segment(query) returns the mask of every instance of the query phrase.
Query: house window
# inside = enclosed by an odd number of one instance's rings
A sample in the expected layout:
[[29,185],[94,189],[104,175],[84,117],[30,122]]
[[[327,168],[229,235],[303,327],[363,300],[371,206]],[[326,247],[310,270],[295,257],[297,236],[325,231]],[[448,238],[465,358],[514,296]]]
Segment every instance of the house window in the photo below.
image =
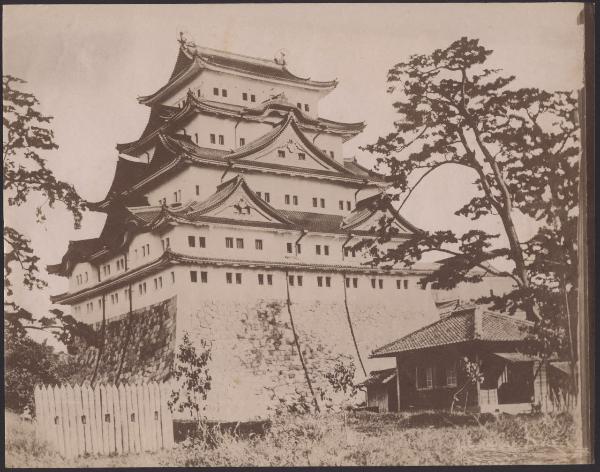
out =
[[353,287],[356,288],[358,287],[358,280],[357,278],[353,278]]
[[342,210],[344,209],[344,201],[340,200],[339,203],[339,209]]
[[271,274],[268,274],[267,277],[267,281],[268,285],[272,285],[273,279]]
[[433,388],[433,371],[432,367],[416,367],[416,386],[417,390],[427,390]]
[[255,249],[258,250],[262,250],[263,248],[263,241],[260,239],[256,239],[255,242]]
[[200,193],[200,186],[198,185],[195,186],[196,195],[199,195]]
[[205,248],[206,246],[206,242],[205,237],[199,237],[199,247],[201,248]]
[[215,144],[216,142],[216,135],[212,133],[210,135],[210,142],[211,144]]
[[278,150],[278,157],[283,158],[285,158],[285,151],[283,150]]
[[326,287],[330,287],[331,285],[331,277],[327,276],[325,278],[325,283]]
[[250,99],[251,102],[255,102],[256,100],[256,96],[253,94],[251,94]]
[[197,281],[197,271],[190,271],[190,274],[191,282],[196,283]]
[[290,204],[290,195],[286,194],[285,197],[285,204],[288,205]]
[[313,207],[317,207],[318,205],[318,199],[315,197],[314,196],[312,200],[313,204]]
[[297,284],[298,286],[302,286],[303,284],[303,276],[299,276],[301,275],[297,276]]
[[320,245],[316,245],[315,248],[317,256],[318,255],[322,254],[321,253],[321,247]]
[[227,91],[226,89],[222,89],[221,93],[223,97],[227,97]]
[[380,278],[378,282],[379,284],[379,289],[383,289],[383,280],[381,279]]
[[329,254],[329,247],[328,245],[324,245],[323,247],[324,251],[324,255],[328,256]]
[[244,240],[241,238],[236,238],[236,247],[239,249],[243,249],[244,247]]
[[260,285],[264,285],[264,275],[262,274],[258,274],[258,284]]
[[267,192],[265,192],[264,195],[264,201],[268,203],[269,201],[270,203],[270,194]]
[[233,278],[233,274],[228,272],[226,274],[226,283],[228,284],[232,284]]
[[189,247],[195,247],[195,237],[193,236],[188,236],[188,243]]
[[371,279],[371,282],[372,288],[376,288],[376,279]]
[[309,105],[308,104],[304,104],[304,109],[306,112],[310,111]]
[[236,284],[241,284],[242,282],[242,275],[241,273],[237,273],[235,274]]
[[293,200],[293,204],[297,206],[298,204],[298,196],[294,195],[292,199]]
[[226,248],[233,248],[233,238],[231,237],[227,237],[225,238]]
[[317,276],[317,285],[320,287],[324,286],[323,285],[323,277],[321,276]]
[[244,146],[245,144],[245,138],[240,138],[239,141],[240,146]]
[[248,94],[245,92],[243,92],[242,95],[242,99],[245,101],[249,100],[248,99]]
[[286,245],[287,251],[287,253],[292,253],[293,251],[292,247],[292,243],[290,242],[289,241]]
[[321,208],[325,208],[325,199],[323,198],[320,199],[320,204]]
[[301,160],[305,160],[306,156],[305,157],[305,153],[301,152],[299,153],[298,154],[298,159]]
[[289,284],[290,286],[294,286],[294,277],[295,276],[291,275],[287,278],[289,279]]
[[408,280],[404,280],[404,289],[408,289]]
[[217,88],[213,88],[213,95],[218,96],[219,94],[219,89]]
[[457,377],[455,365],[451,365],[453,366],[446,367],[445,372],[446,370],[446,386],[451,387],[456,387],[457,385]]
[[224,145],[224,137],[223,135],[219,135],[219,143],[220,145]]

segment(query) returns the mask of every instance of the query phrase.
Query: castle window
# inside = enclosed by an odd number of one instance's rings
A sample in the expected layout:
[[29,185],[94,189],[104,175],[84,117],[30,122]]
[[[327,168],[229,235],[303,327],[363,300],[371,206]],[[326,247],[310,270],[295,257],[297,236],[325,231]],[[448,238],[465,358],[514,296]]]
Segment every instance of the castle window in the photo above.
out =
[[325,283],[326,287],[330,287],[331,285],[331,277],[327,276],[325,278]]
[[215,144],[216,142],[216,135],[212,133],[210,135],[210,142],[211,144]]
[[305,160],[306,156],[305,157],[305,153],[301,152],[299,153],[298,154],[298,159],[301,160]]
[[372,288],[376,288],[376,279],[371,279],[371,282]]
[[334,158],[334,151],[329,151],[331,158]]
[[222,89],[221,93],[223,97],[227,97],[227,91],[226,89]]
[[213,87],[213,95],[218,96],[219,94],[219,89],[215,87],[214,89]]
[[339,209],[342,210],[344,209],[344,202],[345,201],[341,200],[339,202]]
[[252,93],[250,97],[251,101],[251,102],[255,102],[256,100],[256,96],[253,94]]
[[300,109],[302,109],[302,104],[298,102],[297,104],[297,108]]
[[197,97],[201,97],[201,90],[199,89],[197,89]]
[[416,367],[416,386],[417,390],[428,390],[433,388],[433,371],[432,367]]
[[309,105],[308,104],[304,104],[304,109],[306,112],[310,111]]
[[260,285],[264,285],[264,275],[262,274],[258,274],[258,284]]
[[290,204],[290,195],[286,194],[285,197],[285,204],[288,205]]
[[265,192],[264,197],[264,201],[268,202],[266,203],[270,202],[270,194],[267,192]]
[[315,248],[316,254],[319,255],[321,254],[321,247],[320,245],[316,245]]
[[358,280],[357,278],[353,278],[353,287],[356,288],[358,287]]
[[278,150],[278,157],[283,158],[285,158],[285,151],[283,150]]
[[262,198],[262,194],[259,190],[257,193],[256,191],[257,196],[260,198]]
[[198,185],[196,185],[195,188],[196,195],[199,195],[200,193],[200,186]]
[[350,280],[349,278],[345,278],[345,283],[347,288],[351,287],[350,286]]
[[399,280],[396,280],[396,283],[397,289],[401,289],[401,282],[403,281]]
[[242,274],[240,273],[236,273],[235,275],[236,280],[236,284],[241,284],[242,282]]
[[228,272],[226,274],[226,283],[228,284],[232,284],[233,278],[233,274]]
[[201,271],[201,282],[203,283],[207,283],[207,274],[209,274],[205,271]]
[[324,255],[328,256],[329,254],[329,247],[328,245],[324,245],[323,247],[324,251]]
[[194,133],[194,139],[196,144],[198,144],[198,133]]
[[322,287],[323,283],[323,277],[321,276],[317,276],[317,285],[320,287]]
[[219,135],[219,143],[220,145],[224,145],[224,137],[223,135]]
[[404,289],[408,289],[408,280],[404,280]]
[[290,242],[289,241],[286,245],[287,250],[288,251],[286,252],[291,254],[293,251],[292,247],[292,243]]
[[294,286],[294,277],[295,276],[291,275],[287,278],[289,279],[289,284],[290,286]]
[[350,251],[350,249],[346,247],[345,247],[343,251],[344,255],[344,257],[349,257]]
[[227,237],[225,238],[226,248],[233,248],[233,238],[231,237]]
[[171,275],[172,284],[173,283],[175,283],[175,274],[172,270]]
[[158,288],[158,282],[157,278],[154,278],[153,281],[154,285],[154,289],[157,290]]
[[315,197],[314,196],[312,200],[313,204],[313,207],[317,207],[318,205],[318,199]]
[[236,247],[239,249],[243,249],[244,247],[244,240],[241,238],[236,238]]
[[193,236],[188,236],[188,243],[189,247],[195,247],[195,237]]
[[379,288],[382,289],[383,289],[383,280],[381,279],[380,278],[378,282],[379,284]]
[[245,138],[240,138],[239,141],[240,146],[244,146],[245,144]]
[[293,204],[297,206],[298,204],[298,196],[294,195],[293,198]]
[[242,95],[242,99],[245,101],[249,100],[248,99],[248,94],[245,92],[243,92]]
[[190,271],[190,274],[191,282],[196,283],[197,281],[197,271]]
[[[158,279],[158,285],[159,289],[162,289],[163,284],[162,281],[162,276],[159,276]],[[117,298],[118,300],[118,296],[117,294]]]
[[272,285],[273,279],[271,274],[267,274],[267,281],[268,285]]
[[260,239],[256,239],[255,242],[255,249],[258,250],[262,250],[263,248],[263,241]]
[[320,204],[321,208],[325,208],[325,199],[323,198],[320,199]]
[[350,201],[346,201],[347,210],[350,211],[351,211],[351,203]]
[[199,238],[199,247],[201,248],[205,248],[206,246],[206,241],[205,237],[201,236]]
[[299,276],[301,275],[297,276],[297,284],[298,286],[302,286],[303,282],[303,276]]
[[296,246],[296,254],[301,254],[301,244],[297,243]]

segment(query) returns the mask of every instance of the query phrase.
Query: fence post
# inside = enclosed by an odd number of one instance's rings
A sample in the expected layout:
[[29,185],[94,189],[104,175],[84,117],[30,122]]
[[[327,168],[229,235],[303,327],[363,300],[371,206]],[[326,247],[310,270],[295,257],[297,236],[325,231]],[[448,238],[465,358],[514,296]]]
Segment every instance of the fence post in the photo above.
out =
[[173,425],[171,412],[168,403],[170,399],[172,387],[172,382],[165,382],[160,385],[161,409],[162,436],[163,440],[163,447],[166,449],[170,449],[174,443],[173,432]]
[[129,426],[128,409],[126,392],[125,387],[123,383],[121,383],[118,388],[118,394],[120,409],[120,422],[121,426],[122,436],[123,453],[130,453],[129,436]]

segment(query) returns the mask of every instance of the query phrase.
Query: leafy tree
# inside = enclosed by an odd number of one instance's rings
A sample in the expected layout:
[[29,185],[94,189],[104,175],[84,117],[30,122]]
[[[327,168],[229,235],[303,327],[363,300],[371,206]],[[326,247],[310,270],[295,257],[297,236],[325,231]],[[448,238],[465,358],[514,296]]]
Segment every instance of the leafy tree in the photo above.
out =
[[[38,109],[39,101],[33,94],[19,90],[24,80],[8,75],[3,75],[3,159],[4,191],[8,205],[17,207],[26,203],[34,193],[46,198],[44,203],[35,207],[35,216],[38,223],[43,223],[46,218],[44,208],[46,204],[51,208],[58,202],[63,203],[73,216],[75,228],[79,228],[85,204],[72,185],[57,179],[48,167],[45,157],[58,148],[52,131],[48,126],[53,117],[43,115]],[[47,284],[41,277],[38,265],[39,259],[31,245],[31,240],[10,225],[4,225],[4,315],[5,336],[18,336],[21,340],[28,330],[44,330],[52,333],[60,340],[68,344],[75,335],[91,336],[91,329],[55,308],[43,317],[36,317],[17,303],[14,298],[13,288],[15,275],[22,275],[21,283],[30,290],[44,288]]]
[[167,402],[172,412],[176,407],[180,413],[187,410],[198,420],[200,419],[200,410],[204,410],[206,405],[203,405],[200,400],[205,401],[210,390],[212,378],[209,371],[208,364],[211,359],[211,347],[205,340],[201,340],[201,345],[202,349],[199,353],[189,339],[189,334],[185,332],[177,356],[177,362],[174,372],[175,378],[180,384],[179,388],[174,389],[171,393],[171,399]]
[[[577,308],[577,217],[579,157],[579,125],[577,119],[577,97],[570,91],[549,92],[535,88],[511,88],[515,76],[502,76],[499,71],[485,66],[492,51],[480,45],[478,40],[463,37],[444,49],[437,49],[429,54],[417,54],[393,66],[388,73],[389,92],[395,99],[393,105],[398,115],[393,131],[362,148],[377,155],[378,166],[388,170],[394,191],[380,198],[399,201],[400,208],[415,189],[440,167],[451,165],[473,175],[476,190],[469,201],[454,213],[475,220],[490,214],[500,219],[507,245],[499,245],[499,234],[491,234],[479,229],[471,229],[460,235],[445,229],[423,233],[395,247],[383,251],[381,244],[395,234],[390,221],[384,218],[379,224],[377,240],[367,243],[375,263],[403,263],[410,266],[428,253],[442,253],[448,256],[434,272],[422,279],[422,283],[431,283],[434,288],[452,288],[461,282],[477,282],[487,273],[510,277],[517,287],[509,293],[482,298],[481,302],[492,303],[492,308],[512,313],[521,309],[536,325],[531,345],[538,351],[566,353],[569,349],[574,360],[574,338]],[[528,241],[519,241],[514,217],[517,211],[536,221],[538,232]],[[511,269],[499,272],[489,264],[506,260]]]
[[70,378],[75,372],[78,367],[68,356],[62,356],[54,351],[53,347],[43,343],[38,343],[26,334],[5,337],[5,365],[4,386],[5,406],[10,409],[21,412],[27,406],[32,412],[34,408],[34,388],[36,384],[59,384]]

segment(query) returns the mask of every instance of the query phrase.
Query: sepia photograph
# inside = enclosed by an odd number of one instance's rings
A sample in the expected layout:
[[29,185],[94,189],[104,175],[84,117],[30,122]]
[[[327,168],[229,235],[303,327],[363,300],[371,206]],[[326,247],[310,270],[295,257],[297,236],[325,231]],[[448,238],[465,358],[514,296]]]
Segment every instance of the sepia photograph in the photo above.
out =
[[439,466],[589,464],[594,462],[593,222],[593,40],[593,3],[531,3],[3,5],[3,75],[4,369],[5,466],[12,468],[164,467]]

